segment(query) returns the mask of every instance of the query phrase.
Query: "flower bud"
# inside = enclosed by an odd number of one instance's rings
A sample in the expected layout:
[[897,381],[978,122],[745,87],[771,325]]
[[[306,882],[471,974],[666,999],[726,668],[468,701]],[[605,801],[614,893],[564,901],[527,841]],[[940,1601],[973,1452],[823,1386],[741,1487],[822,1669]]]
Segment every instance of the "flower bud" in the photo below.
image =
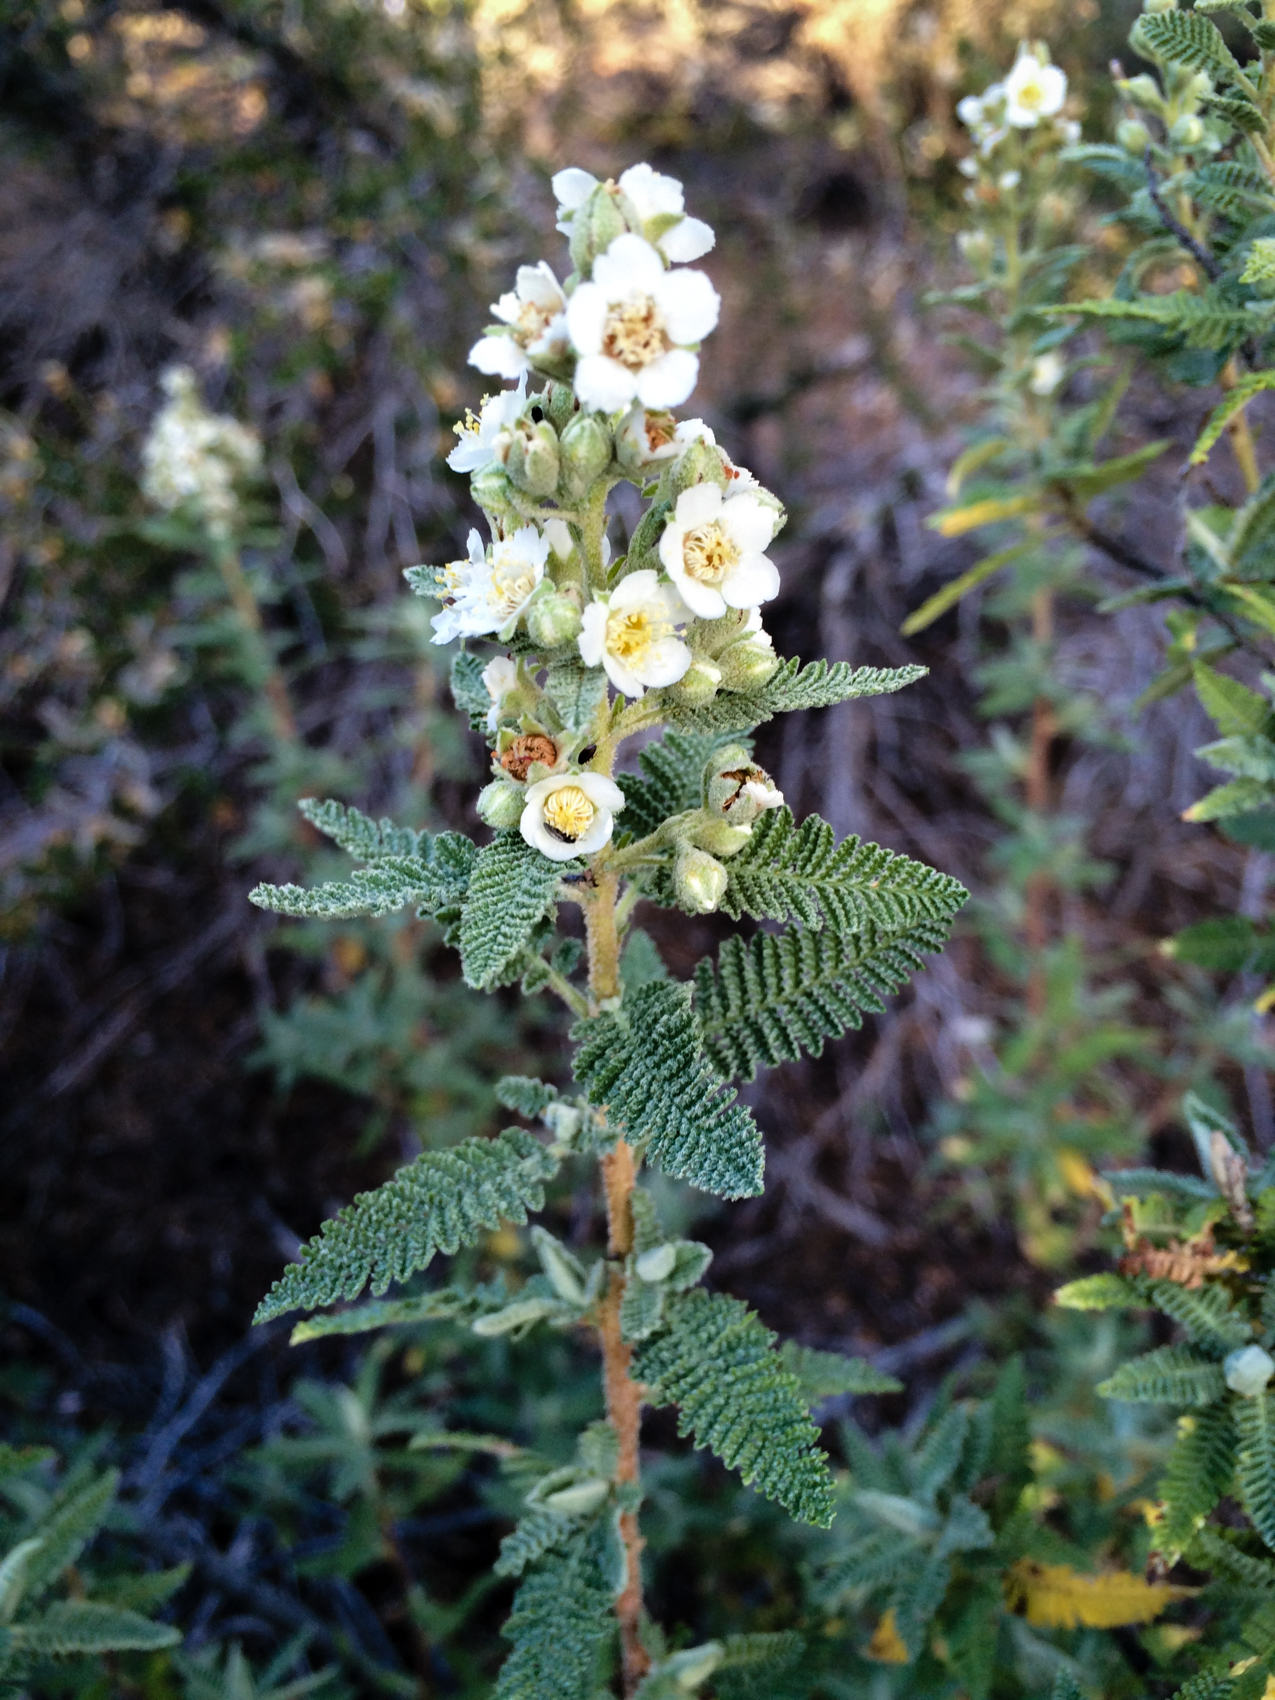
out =
[[720,766],[710,779],[706,788],[705,806],[710,813],[727,819],[734,826],[748,825],[764,811],[783,807],[783,795],[766,771],[750,760],[729,767]]
[[1189,149],[1198,147],[1205,137],[1206,133],[1204,123],[1199,117],[1192,114],[1184,114],[1172,126],[1169,133],[1170,139],[1175,146]]
[[737,825],[723,819],[714,821],[710,820],[695,829],[694,840],[698,847],[721,859],[728,859],[742,850],[750,838],[752,830],[750,825]]
[[1262,1393],[1275,1373],[1275,1360],[1261,1346],[1251,1345],[1230,1353],[1224,1360],[1223,1367],[1226,1384],[1233,1391],[1247,1397],[1256,1397]]
[[724,490],[728,487],[729,481],[720,451],[714,446],[701,438],[691,442],[674,466],[671,477],[671,494],[673,499],[696,484],[707,481],[715,482]]
[[746,638],[729,646],[718,658],[724,689],[738,692],[753,690],[766,682],[778,668],[779,663],[769,634],[763,631],[752,634]]
[[1198,101],[1208,100],[1214,93],[1214,86],[1213,79],[1207,71],[1201,70],[1191,75],[1186,84],[1184,92],[1188,97]]
[[612,455],[612,444],[610,435],[601,422],[592,415],[579,414],[563,431],[560,441],[561,479],[563,492],[568,500],[577,500],[584,496],[594,482],[610,463]]
[[506,471],[510,481],[534,498],[540,499],[552,493],[557,486],[559,474],[559,447],[557,433],[547,421],[536,423],[524,417],[514,426],[505,462]]
[[526,614],[527,632],[532,642],[540,648],[553,649],[573,641],[581,631],[582,621],[579,606],[569,595],[558,592],[541,596],[532,602]]
[[1116,139],[1121,149],[1140,159],[1151,144],[1151,136],[1147,127],[1142,121],[1135,119],[1124,119],[1118,125],[1116,131]]
[[580,410],[574,391],[569,384],[550,381],[539,403],[554,428],[560,434]]
[[726,870],[709,852],[681,843],[675,857],[673,875],[676,900],[683,909],[693,914],[706,914],[716,910],[727,888],[728,875]]
[[958,248],[962,256],[971,269],[980,274],[984,273],[993,261],[995,253],[995,244],[991,234],[982,230],[961,232],[957,239]]
[[607,1498],[611,1490],[610,1483],[594,1477],[560,1489],[547,1495],[542,1502],[547,1509],[569,1516],[584,1516],[596,1510]]
[[600,183],[572,216],[569,243],[571,258],[576,269],[584,278],[590,277],[594,260],[608,249],[613,241],[626,230],[626,224],[613,190]]
[[471,494],[479,506],[487,513],[498,514],[513,507],[511,484],[503,467],[495,462],[471,474]]
[[676,423],[673,415],[666,411],[648,411],[637,405],[627,414],[616,433],[616,459],[629,470],[639,470],[670,458],[677,452]]
[[716,694],[722,679],[721,669],[706,661],[698,660],[693,662],[681,680],[670,688],[671,693],[678,702],[688,706],[699,706],[711,700]]
[[1120,79],[1116,85],[1122,94],[1134,105],[1144,110],[1157,114],[1161,113],[1165,107],[1159,86],[1153,77],[1144,73],[1129,79]]
[[495,830],[505,830],[518,826],[525,803],[525,796],[518,787],[506,781],[496,780],[484,787],[477,800],[477,812],[483,822]]

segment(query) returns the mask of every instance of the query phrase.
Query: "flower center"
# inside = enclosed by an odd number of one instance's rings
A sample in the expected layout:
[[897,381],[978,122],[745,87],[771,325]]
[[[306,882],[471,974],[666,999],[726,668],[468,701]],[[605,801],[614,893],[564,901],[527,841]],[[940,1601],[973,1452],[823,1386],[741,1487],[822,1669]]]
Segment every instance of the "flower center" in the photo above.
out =
[[583,790],[577,785],[564,785],[552,791],[544,801],[543,810],[545,823],[551,833],[563,842],[574,843],[584,834],[592,823],[596,813],[595,807]]
[[611,305],[605,320],[602,343],[602,352],[632,370],[638,370],[661,358],[670,346],[657,306],[650,296],[641,297]]
[[498,557],[493,563],[491,601],[495,610],[511,617],[523,606],[536,587],[537,580],[532,565],[518,555]]
[[740,548],[723,530],[719,522],[712,521],[688,532],[683,540],[683,562],[687,576],[698,582],[715,585],[720,584],[740,559]]
[[1045,101],[1043,83],[1037,79],[1023,80],[1015,92],[1015,97],[1018,105],[1029,110],[1039,110]]
[[607,618],[606,643],[608,652],[628,667],[640,666],[647,656],[652,645],[672,632],[672,626],[669,622],[652,618],[647,609],[639,609],[613,613]]
[[532,300],[522,304],[516,324],[511,328],[515,341],[525,348],[532,342],[542,337],[555,316],[554,312],[545,308]]

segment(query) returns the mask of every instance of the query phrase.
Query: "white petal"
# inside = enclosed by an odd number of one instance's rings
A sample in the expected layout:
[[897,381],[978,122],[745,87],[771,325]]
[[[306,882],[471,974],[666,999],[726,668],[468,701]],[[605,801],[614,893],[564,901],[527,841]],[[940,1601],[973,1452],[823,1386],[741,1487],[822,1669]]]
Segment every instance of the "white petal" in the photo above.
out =
[[517,296],[524,302],[533,304],[545,310],[554,310],[562,305],[565,298],[557,279],[546,262],[542,261],[535,266],[519,266],[516,276]]
[[529,368],[528,356],[511,337],[480,337],[469,353],[469,363],[485,374],[511,379],[516,377]]
[[691,395],[697,382],[699,365],[698,356],[684,349],[674,348],[635,374],[637,393],[644,406],[652,408],[669,408],[681,405]]
[[608,308],[607,296],[595,282],[586,282],[579,285],[570,299],[566,311],[567,328],[574,346],[581,356],[597,355],[601,349]]
[[578,845],[563,842],[551,834],[543,819],[539,805],[530,801],[530,794],[519,821],[519,830],[525,842],[551,860],[563,862],[574,858],[579,852]]
[[453,470],[459,473],[467,473],[486,465],[493,457],[490,447],[468,433],[465,438],[446,456],[446,464]]
[[710,620],[720,618],[726,611],[727,605],[721,592],[716,588],[691,579],[683,573],[674,573],[673,577],[676,587],[690,611],[699,618]]
[[627,169],[618,179],[618,186],[631,200],[644,222],[659,214],[681,213],[684,209],[683,187],[678,180],[655,171],[649,164],[641,163]]
[[553,552],[558,558],[564,560],[569,557],[574,546],[572,537],[567,522],[559,518],[551,517],[544,522],[543,527],[544,536],[548,539]]
[[707,274],[699,271],[680,268],[663,275],[652,292],[663,315],[668,335],[674,343],[682,345],[698,343],[716,327],[720,312],[720,299]]
[[571,849],[571,854],[575,856],[588,856],[599,850],[611,837],[614,823],[612,814],[605,810],[599,810],[590,826]]
[[611,413],[632,401],[636,393],[635,375],[617,361],[600,354],[593,354],[583,358],[578,362],[574,378],[574,388],[582,406],[606,413]]
[[780,590],[780,578],[777,568],[765,555],[747,555],[731,569],[722,586],[722,595],[728,606],[736,608],[749,608],[774,598]]
[[521,305],[517,293],[513,292],[507,292],[501,296],[497,302],[492,305],[490,310],[495,317],[506,323],[515,324],[518,319]]
[[587,772],[570,776],[559,782],[575,784],[581,788],[597,808],[617,813],[624,808],[626,799],[623,792],[613,780],[605,775]]
[[631,233],[625,233],[615,238],[606,252],[594,262],[593,279],[610,302],[621,301],[637,295],[647,294],[654,295],[666,276],[663,262],[657,250],[642,238]]
[[555,357],[564,352],[569,340],[565,313],[558,313],[548,322],[540,335],[529,342],[527,351],[530,356],[548,356]]
[[682,492],[676,504],[675,519],[678,526],[686,530],[695,529],[719,518],[723,504],[723,494],[719,486],[709,481],[705,481]]
[[659,586],[656,597],[663,611],[665,618],[675,624],[684,622],[691,617],[690,611],[683,600],[677,587],[669,582]]
[[591,602],[582,613],[582,629],[576,640],[582,659],[587,667],[596,667],[604,663],[605,637],[608,610],[605,602]]
[[597,178],[580,168],[566,168],[553,175],[551,185],[558,205],[572,212],[582,206],[599,182]]
[[773,539],[776,513],[755,498],[745,494],[731,496],[724,504],[721,516],[722,528],[745,554],[760,553]]
[[657,688],[671,685],[683,677],[691,664],[692,656],[688,646],[675,637],[668,637],[659,640],[650,646],[642,670],[642,680],[648,686]]
[[631,573],[622,578],[609,599],[611,611],[624,611],[652,600],[656,597],[659,589],[658,574],[652,569],[644,569]]
[[708,224],[694,217],[684,217],[679,223],[666,231],[659,239],[657,245],[672,263],[683,263],[695,260],[711,250],[715,244],[715,234]]
[[644,695],[644,684],[627,666],[608,651],[603,656],[603,666],[608,678],[615,688],[628,697],[637,698]]

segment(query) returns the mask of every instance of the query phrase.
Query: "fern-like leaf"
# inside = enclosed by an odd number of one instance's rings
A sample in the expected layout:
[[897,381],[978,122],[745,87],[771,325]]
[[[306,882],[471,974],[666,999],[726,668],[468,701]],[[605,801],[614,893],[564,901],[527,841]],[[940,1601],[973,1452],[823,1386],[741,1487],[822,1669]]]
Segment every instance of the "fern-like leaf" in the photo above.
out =
[[859,1395],[899,1392],[903,1386],[896,1379],[877,1370],[865,1360],[817,1350],[787,1340],[779,1350],[785,1367],[796,1376],[804,1398],[810,1406],[830,1397],[844,1394]]
[[552,905],[561,876],[579,867],[577,862],[556,863],[525,842],[517,831],[502,832],[478,854],[469,882],[461,919],[460,942],[463,974],[469,985],[486,990],[498,983],[527,945],[535,927]]
[[823,707],[847,700],[891,693],[912,684],[929,670],[916,665],[897,669],[851,668],[849,663],[817,661],[804,667],[794,658],[783,662],[769,681],[754,692],[740,694],[724,691],[705,704],[693,708],[666,697],[662,712],[674,730],[692,733],[713,734],[752,729],[782,712]]
[[360,1195],[303,1248],[301,1260],[288,1268],[263,1301],[254,1320],[261,1323],[293,1309],[313,1309],[357,1296],[368,1283],[378,1297],[394,1281],[402,1281],[426,1266],[438,1250],[450,1254],[506,1220],[524,1223],[528,1212],[543,1208],[543,1185],[557,1170],[557,1160],[527,1131],[511,1127],[493,1140],[471,1138],[448,1150],[424,1153],[376,1191]]
[[833,1514],[831,1478],[797,1380],[774,1349],[775,1335],[738,1299],[697,1289],[668,1304],[670,1328],[638,1349],[633,1374],[646,1384],[653,1404],[675,1403],[679,1408],[679,1435],[692,1435],[698,1447],[708,1447],[730,1468],[738,1469],[744,1482],[783,1505],[796,1519],[822,1527],[830,1526]]
[[1268,314],[1265,309],[1233,307],[1212,293],[1201,296],[1181,291],[1161,297],[1141,296],[1130,299],[1111,297],[1039,309],[1045,316],[1078,315],[1090,318],[1141,320],[1159,324],[1167,333],[1180,335],[1188,347],[1221,350],[1238,346],[1251,335],[1264,334]]
[[1219,1284],[1192,1289],[1172,1281],[1163,1280],[1150,1283],[1147,1289],[1147,1301],[1182,1326],[1192,1341],[1221,1349],[1235,1348],[1248,1344],[1252,1338],[1252,1330],[1247,1320],[1235,1307],[1227,1290]]
[[36,1619],[12,1626],[8,1632],[11,1650],[31,1658],[53,1658],[131,1650],[155,1650],[174,1645],[182,1639],[180,1631],[169,1625],[152,1622],[137,1612],[98,1602],[75,1600],[54,1603]]
[[662,741],[641,751],[638,758],[642,775],[622,774],[617,780],[626,798],[622,826],[635,840],[651,834],[669,817],[701,806],[705,768],[716,750],[728,740],[723,734],[669,733]]
[[36,1599],[76,1560],[98,1531],[110,1510],[118,1487],[119,1472],[111,1468],[53,1508],[29,1533],[41,1539],[40,1549],[32,1553],[24,1568],[24,1597],[28,1600]]
[[458,904],[465,895],[478,854],[476,846],[462,834],[451,832],[434,835],[418,833],[418,850],[412,855],[378,852],[370,867],[356,870],[345,880],[315,887],[259,885],[249,893],[249,900],[259,907],[289,916],[328,919],[382,916],[413,905],[419,914],[432,914]]
[[1198,1530],[1190,1547],[1189,1560],[1195,1567],[1210,1572],[1224,1581],[1250,1592],[1275,1595],[1275,1563],[1250,1556],[1237,1549],[1222,1531],[1206,1523]]
[[1170,12],[1144,14],[1138,21],[1138,34],[1156,56],[1167,62],[1196,71],[1206,70],[1226,78],[1238,70],[1237,63],[1217,29],[1198,12]]
[[861,1026],[864,1012],[883,1012],[884,1000],[924,965],[922,953],[939,952],[947,937],[947,924],[923,919],[893,932],[869,925],[859,934],[811,933],[796,927],[780,935],[759,933],[746,942],[734,936],[723,943],[716,965],[706,958],[697,965],[695,1009],[708,1058],[725,1078],[751,1079],[761,1069],[807,1054],[820,1056],[825,1040]]
[[514,1646],[500,1673],[492,1700],[593,1700],[598,1690],[597,1669],[601,1652],[613,1629],[612,1594],[602,1574],[596,1531],[574,1536],[562,1552],[553,1552],[520,1586],[503,1633]]
[[753,1196],[761,1191],[764,1158],[760,1134],[747,1109],[733,1102],[735,1095],[713,1071],[702,1053],[700,1031],[691,1008],[690,986],[658,980],[640,987],[619,1011],[583,1020],[572,1031],[580,1045],[573,1062],[576,1079],[586,1088],[591,1103],[606,1110],[609,1126],[631,1143],[644,1146],[647,1159],[668,1174],[726,1198]]
[[1229,1492],[1235,1470],[1236,1433],[1228,1405],[1221,1403],[1179,1418],[1177,1438],[1158,1490],[1165,1507],[1163,1519],[1154,1529],[1155,1548],[1166,1556],[1179,1554],[1188,1547],[1220,1497]]
[[949,923],[969,895],[958,881],[925,865],[852,836],[838,845],[832,827],[815,814],[796,826],[790,808],[769,811],[758,820],[746,845],[726,863],[729,883],[720,907],[735,920],[746,914],[758,919],[795,920],[814,930],[826,925],[841,933],[859,932],[869,923],[893,931],[921,919]]
[[322,802],[315,798],[303,798],[297,804],[299,811],[308,822],[359,862],[373,863],[389,858],[430,858],[431,835],[422,831],[398,826],[388,819],[374,820],[357,810],[330,799]]
[[519,1577],[528,1566],[565,1541],[578,1526],[571,1518],[540,1505],[533,1505],[524,1512],[513,1531],[502,1540],[499,1556],[494,1567],[496,1574],[505,1577]]
[[1258,1532],[1269,1548],[1275,1549],[1275,1395],[1267,1391],[1256,1396],[1236,1399],[1232,1405],[1239,1447],[1236,1457],[1236,1469],[1243,1505]]
[[1226,1394],[1226,1386],[1221,1364],[1202,1357],[1195,1349],[1185,1346],[1165,1346],[1146,1353],[1122,1365],[1096,1389],[1100,1396],[1130,1402],[1154,1403],[1200,1408],[1214,1404]]

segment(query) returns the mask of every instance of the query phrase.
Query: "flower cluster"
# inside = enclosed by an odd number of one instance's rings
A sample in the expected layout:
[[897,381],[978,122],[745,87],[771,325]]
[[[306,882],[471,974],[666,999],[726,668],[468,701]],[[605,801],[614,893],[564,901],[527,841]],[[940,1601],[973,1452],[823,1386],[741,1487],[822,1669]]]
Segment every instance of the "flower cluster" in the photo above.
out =
[[[494,323],[470,352],[475,368],[513,383],[466,416],[447,464],[468,476],[491,535],[470,531],[466,556],[438,568],[410,568],[412,588],[443,604],[433,621],[435,642],[492,638],[507,649],[481,671],[494,775],[478,802],[481,818],[561,862],[595,854],[610,842],[625,799],[610,772],[621,739],[668,718],[668,705],[703,705],[720,693],[758,690],[779,665],[760,612],[779,592],[779,573],[766,552],[784,519],[780,502],[726,455],[703,420],[677,420],[671,410],[688,400],[698,380],[700,342],[716,327],[720,302],[708,275],[685,264],[710,251],[714,232],[685,211],[682,184],[642,163],[606,183],[574,168],[552,180],[575,270],[561,282],[547,262],[519,267],[513,289],[492,305]],[[661,847],[686,908],[715,907],[726,879],[717,859],[741,847],[759,810],[783,802],[767,777],[737,750],[738,781],[728,800],[691,811]],[[650,501],[624,552],[613,555],[607,535],[607,495],[621,480],[635,484]]]
[[195,375],[187,366],[174,366],[164,373],[161,382],[168,400],[155,417],[143,448],[143,493],[156,507],[171,512],[190,507],[214,535],[226,536],[232,531],[239,507],[238,486],[258,472],[262,462],[262,447],[257,435],[230,416],[214,415],[202,403]]
[[973,181],[965,193],[968,204],[993,204],[1010,196],[1022,186],[1025,174],[1042,154],[1080,141],[1080,124],[1062,116],[1067,94],[1066,74],[1051,62],[1044,44],[1021,45],[1015,63],[1003,82],[991,84],[981,96],[968,95],[957,105],[957,115],[969,131],[976,150],[960,162],[960,170]]

